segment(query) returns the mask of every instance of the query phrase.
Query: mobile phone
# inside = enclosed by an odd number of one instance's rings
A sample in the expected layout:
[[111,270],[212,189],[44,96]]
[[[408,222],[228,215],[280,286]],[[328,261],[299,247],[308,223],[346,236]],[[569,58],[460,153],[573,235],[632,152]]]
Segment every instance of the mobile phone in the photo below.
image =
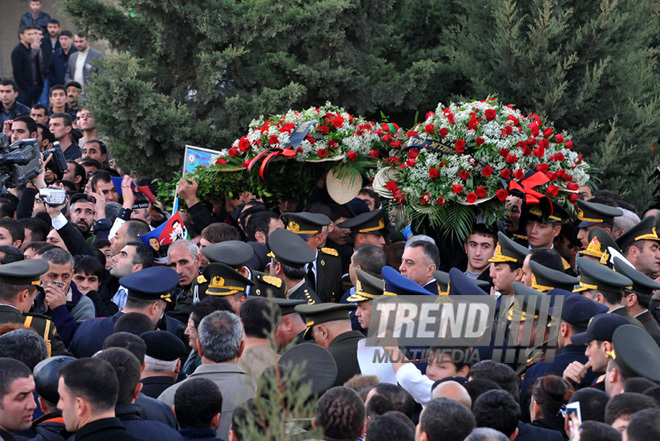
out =
[[574,402],[566,405],[566,413],[568,420],[569,435],[569,439],[574,439],[577,437],[582,423],[580,407],[580,402]]
[[52,285],[56,286],[63,289],[64,288],[66,284],[62,282],[58,281],[52,281],[51,284]]

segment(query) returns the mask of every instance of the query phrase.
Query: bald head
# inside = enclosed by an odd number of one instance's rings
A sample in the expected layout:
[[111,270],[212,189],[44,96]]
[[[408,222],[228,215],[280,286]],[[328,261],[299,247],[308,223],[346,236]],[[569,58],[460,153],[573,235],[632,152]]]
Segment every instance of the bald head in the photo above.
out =
[[437,385],[432,392],[432,399],[441,398],[448,398],[456,401],[468,408],[471,409],[472,401],[468,392],[460,383],[453,381],[446,381]]

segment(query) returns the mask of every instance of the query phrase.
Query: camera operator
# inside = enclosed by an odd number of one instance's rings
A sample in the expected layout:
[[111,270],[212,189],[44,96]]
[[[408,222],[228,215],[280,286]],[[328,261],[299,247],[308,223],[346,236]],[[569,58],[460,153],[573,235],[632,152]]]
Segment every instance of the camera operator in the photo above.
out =
[[12,143],[20,140],[33,138],[38,139],[37,123],[29,116],[24,115],[16,117],[13,121],[9,121],[11,129],[10,128],[11,141]]

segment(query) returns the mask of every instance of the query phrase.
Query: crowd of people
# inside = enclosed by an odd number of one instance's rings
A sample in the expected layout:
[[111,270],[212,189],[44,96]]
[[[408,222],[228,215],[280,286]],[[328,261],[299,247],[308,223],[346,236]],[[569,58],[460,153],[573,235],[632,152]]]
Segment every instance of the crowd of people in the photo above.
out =
[[[41,1],[33,0],[19,27],[19,44],[12,55],[14,79],[0,81],[2,131],[14,142],[35,138],[43,152],[58,142],[68,163],[65,171],[46,167],[24,185],[5,189],[0,196],[0,436],[4,439],[75,440],[243,440],[253,428],[267,435],[270,422],[255,410],[262,379],[284,368],[283,360],[294,360],[305,371],[316,401],[313,423],[293,418],[288,439],[308,439],[315,433],[327,440],[619,440],[660,440],[660,259],[660,210],[640,211],[613,192],[582,187],[574,210],[544,202],[527,204],[525,198],[512,195],[502,204],[503,221],[493,225],[476,223],[463,244],[436,235],[430,225],[414,224],[402,231],[394,228],[386,200],[368,186],[346,205],[333,202],[321,184],[307,201],[292,195],[275,201],[257,199],[247,192],[236,198],[217,195],[200,201],[196,181],[181,178],[176,191],[184,210],[171,214],[153,195],[150,176],[131,176],[115,167],[103,136],[82,98],[98,52],[91,49],[85,35],[60,29],[59,22],[40,11]],[[508,329],[504,345],[489,337],[482,346],[468,347],[477,358],[456,360],[442,340],[420,352],[406,346],[385,348],[368,343],[374,302],[389,297],[418,296],[491,296],[497,299],[494,326]],[[167,244],[148,234],[164,225],[172,229]],[[65,190],[65,203],[51,203],[44,189]],[[495,356],[516,347],[520,357]],[[387,348],[390,359],[375,356]]]

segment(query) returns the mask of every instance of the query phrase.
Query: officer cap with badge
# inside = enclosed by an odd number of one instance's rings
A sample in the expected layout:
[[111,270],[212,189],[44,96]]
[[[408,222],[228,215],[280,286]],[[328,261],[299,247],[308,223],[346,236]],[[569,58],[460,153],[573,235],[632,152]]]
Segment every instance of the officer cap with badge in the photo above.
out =
[[307,303],[305,300],[299,299],[274,298],[273,300],[276,305],[280,308],[282,317],[286,315],[296,312],[294,308],[298,305],[302,305]]
[[551,204],[550,200],[546,198],[540,198],[538,204],[527,204],[523,205],[523,211],[528,221],[538,222],[543,224],[550,223],[561,223],[569,220],[571,215],[559,204]]
[[498,232],[498,242],[494,256],[487,262],[496,263],[510,263],[522,266],[525,258],[530,251],[526,248],[518,244],[501,232]]
[[632,285],[631,290],[639,294],[647,296],[650,300],[654,290],[660,290],[660,283],[659,283],[637,270],[627,261],[619,257],[614,257],[614,268],[617,272],[622,274],[632,280]]
[[400,274],[398,271],[387,265],[382,268],[381,272],[384,278],[385,283],[384,288],[384,295],[433,295],[432,293],[423,288],[418,284]]
[[268,239],[268,245],[271,251],[268,256],[283,264],[287,265],[294,268],[301,268],[315,259],[315,253],[300,236],[290,231],[282,229],[277,229],[271,233]]
[[160,266],[146,268],[125,276],[120,279],[120,284],[128,290],[128,297],[145,300],[163,300],[167,302],[172,302],[170,294],[178,284],[178,276],[175,270],[168,267]]
[[204,267],[202,275],[198,276],[197,281],[198,285],[198,289],[201,294],[216,296],[227,296],[239,293],[246,295],[248,286],[254,286],[253,282],[242,275],[230,266],[220,263],[210,263]]
[[[451,290],[450,274],[446,272],[438,270],[434,270],[432,274],[437,283],[439,295],[449,295]],[[471,279],[482,291],[487,292],[490,290],[490,284],[486,281],[481,280],[477,279]]]
[[210,245],[202,249],[202,254],[211,262],[224,264],[238,270],[247,262],[251,259],[254,253],[253,248],[245,242],[234,240],[230,240]]
[[354,310],[358,307],[354,304],[332,303],[319,303],[315,304],[306,304],[295,306],[294,310],[306,318],[306,323],[307,329],[304,335],[304,340],[309,340],[313,339],[311,330],[313,326],[332,321],[343,320],[350,321],[350,317],[349,312]]
[[629,321],[620,315],[607,313],[603,313],[595,316],[590,321],[586,332],[576,334],[571,337],[571,342],[576,345],[583,345],[595,340],[612,342],[613,335],[616,329],[621,326],[628,325]]
[[356,302],[358,303],[375,299],[384,295],[384,280],[374,276],[358,268],[355,269],[356,279],[356,292],[347,299],[348,302]]
[[354,234],[372,234],[387,236],[387,223],[385,209],[380,209],[374,211],[363,213],[353,218],[347,220],[340,224],[339,225],[340,228],[350,228],[353,235]]
[[660,242],[660,238],[657,234],[655,225],[656,221],[654,216],[648,216],[617,239],[616,242],[621,249],[625,251],[627,247],[640,240],[648,240]]
[[[543,302],[538,298],[546,294],[518,282],[513,282],[512,285],[515,296],[515,301],[512,308],[509,309],[507,319],[510,321],[514,321],[523,322],[530,319],[536,320],[543,311],[542,310]],[[528,316],[527,311],[528,307],[534,307],[534,316],[532,317]],[[549,316],[552,312],[548,309],[546,311]]]
[[547,292],[555,288],[556,288],[568,291],[572,291],[575,285],[579,284],[579,279],[562,272],[547,267],[535,261],[530,260],[529,263],[532,274],[532,283],[531,287],[542,292]]
[[620,208],[592,202],[584,201],[579,199],[576,201],[577,205],[577,216],[580,221],[578,228],[584,228],[601,223],[612,224],[615,217],[622,216],[623,212]]
[[620,369],[624,372],[626,377],[642,377],[657,383],[660,383],[660,371],[657,366],[660,366],[660,348],[649,334],[643,330],[633,325],[625,324],[616,328],[612,337],[613,351],[609,354]]
[[28,285],[39,286],[41,283],[40,276],[47,272],[50,267],[48,262],[38,259],[30,259],[11,263],[0,266],[0,283],[23,286]]
[[610,292],[618,292],[627,287],[632,285],[631,279],[599,263],[587,258],[577,258],[576,261],[579,272],[579,287],[573,290],[575,292],[580,292],[588,290],[594,290]]
[[589,232],[587,248],[579,253],[580,256],[589,256],[594,258],[604,265],[611,267],[610,258],[611,257],[609,249],[610,247],[620,253],[622,251],[609,233],[605,230],[599,227],[593,227]]
[[311,236],[322,232],[323,228],[331,223],[331,219],[327,216],[320,213],[292,212],[282,214],[282,218],[286,223],[286,229],[306,239]]
[[165,331],[148,331],[139,335],[146,344],[146,353],[145,355],[154,359],[164,361],[174,361],[186,356],[187,354],[187,350],[185,345],[182,340],[172,333]]

